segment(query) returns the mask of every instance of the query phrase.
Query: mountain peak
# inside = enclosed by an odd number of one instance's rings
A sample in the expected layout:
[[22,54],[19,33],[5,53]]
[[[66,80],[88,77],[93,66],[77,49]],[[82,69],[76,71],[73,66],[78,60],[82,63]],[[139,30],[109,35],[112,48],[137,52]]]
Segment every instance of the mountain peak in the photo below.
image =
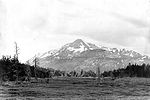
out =
[[[82,51],[89,50],[89,48],[87,44],[86,43],[85,41],[84,43],[82,39],[78,39],[74,41],[75,42],[70,43],[69,48],[73,49],[77,49],[74,51],[80,50],[78,51]],[[83,50],[81,50],[81,49],[82,49]]]
[[72,43],[83,43],[83,40],[81,39],[77,39]]
[[94,44],[86,42],[81,39],[79,39],[75,40],[74,42],[72,42],[70,46],[76,47],[77,48],[84,47],[84,50],[88,50],[99,49],[99,47],[98,47]]
[[[94,44],[86,42],[81,39],[78,39],[74,41],[63,46],[58,50],[54,51],[49,51],[39,55],[39,66],[47,68],[51,68],[70,71],[79,69],[88,70],[96,70],[96,66],[97,64],[102,65],[102,71],[109,70],[113,70],[118,68],[122,68],[126,66],[127,66],[128,63],[136,63],[138,64],[147,63],[145,64],[150,63],[150,58],[147,56],[143,56],[140,54],[131,50],[121,49],[105,47],[104,46],[98,47]],[[35,64],[33,62],[34,58],[32,58],[28,61],[31,65]]]

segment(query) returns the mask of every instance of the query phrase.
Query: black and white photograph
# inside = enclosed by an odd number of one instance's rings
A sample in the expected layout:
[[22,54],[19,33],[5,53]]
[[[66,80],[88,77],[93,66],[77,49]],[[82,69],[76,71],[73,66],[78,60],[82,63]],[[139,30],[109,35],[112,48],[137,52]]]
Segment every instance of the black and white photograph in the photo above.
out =
[[0,0],[0,100],[150,100],[150,0]]

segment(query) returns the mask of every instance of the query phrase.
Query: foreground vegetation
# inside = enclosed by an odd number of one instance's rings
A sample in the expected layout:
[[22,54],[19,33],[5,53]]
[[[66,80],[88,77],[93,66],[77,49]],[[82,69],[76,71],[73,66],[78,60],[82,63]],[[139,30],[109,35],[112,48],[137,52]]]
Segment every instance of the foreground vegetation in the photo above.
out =
[[[75,98],[75,100],[86,99],[115,99],[113,100],[120,99],[124,99],[126,100],[126,98],[133,99],[148,99],[150,95],[150,78],[149,80],[150,74],[150,65],[143,64],[143,65],[130,64],[125,68],[120,69],[106,72],[100,74],[102,75],[99,75],[104,77],[98,78],[97,79],[97,74],[94,72],[90,70],[91,71],[84,71],[82,70],[79,72],[74,71],[68,72],[58,70],[41,68],[37,66],[31,66],[27,64],[23,64],[18,61],[18,59],[9,57],[3,57],[0,61],[0,80],[4,83],[0,85],[0,98],[1,100],[5,99],[20,98],[19,100],[24,100],[25,98],[31,100],[41,100],[51,98],[65,98],[63,99],[70,98]],[[20,83],[18,83],[19,80]],[[17,84],[16,83],[17,80]]]
[[20,98],[16,100],[51,100],[50,98],[55,98],[54,100],[62,99],[80,100],[106,100],[121,100],[119,99],[127,100],[131,100],[129,99],[136,100],[146,100],[150,98],[150,87],[149,89],[150,83],[150,79],[148,78],[128,78],[130,77],[115,79],[117,80],[112,80],[109,78],[104,78],[98,86],[95,78],[78,78],[60,77],[58,78],[51,79],[49,83],[45,83],[45,80],[39,79],[38,78],[38,82],[31,81],[30,83],[23,82],[22,84],[18,84],[11,86],[10,85],[2,86],[0,88],[0,99],[5,98],[10,99],[15,98],[14,100],[17,98]]

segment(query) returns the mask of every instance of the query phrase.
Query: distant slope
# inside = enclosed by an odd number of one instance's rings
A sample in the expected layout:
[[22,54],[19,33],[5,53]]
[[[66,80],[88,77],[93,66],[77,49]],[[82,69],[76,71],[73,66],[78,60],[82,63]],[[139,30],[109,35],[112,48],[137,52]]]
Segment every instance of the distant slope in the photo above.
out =
[[[135,63],[139,64],[146,63],[150,63],[150,59],[148,56],[144,55],[142,55],[134,51],[130,50],[113,48],[104,47],[99,47],[94,44],[85,42],[83,40],[79,39],[78,39],[71,43],[69,43],[63,46],[58,50],[53,50],[46,52],[42,54],[37,55],[37,56],[39,60],[39,66],[46,68],[52,68],[56,69],[69,71],[74,70],[78,70],[80,71],[81,69],[86,70],[91,70],[96,71],[97,66],[101,67],[101,71],[110,70],[116,69],[124,67],[128,65],[128,63]],[[34,57],[27,61],[32,65],[34,64],[33,61]]]

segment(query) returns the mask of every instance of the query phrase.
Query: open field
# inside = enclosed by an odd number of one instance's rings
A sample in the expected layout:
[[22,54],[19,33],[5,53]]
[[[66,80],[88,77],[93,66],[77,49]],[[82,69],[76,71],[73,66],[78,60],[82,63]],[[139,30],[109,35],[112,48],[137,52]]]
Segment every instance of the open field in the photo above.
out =
[[40,80],[38,83],[34,82],[28,83],[24,82],[18,85],[6,86],[8,85],[2,86],[0,86],[0,100],[6,99],[9,100],[60,100],[64,99],[71,100],[117,100],[131,100],[129,99],[136,100],[150,100],[150,79],[148,78],[122,78],[114,80],[109,79],[111,78],[105,78],[102,82],[101,80],[101,84],[97,85],[96,79],[92,78],[56,78],[52,80],[51,79],[50,83],[45,83],[44,80]]

